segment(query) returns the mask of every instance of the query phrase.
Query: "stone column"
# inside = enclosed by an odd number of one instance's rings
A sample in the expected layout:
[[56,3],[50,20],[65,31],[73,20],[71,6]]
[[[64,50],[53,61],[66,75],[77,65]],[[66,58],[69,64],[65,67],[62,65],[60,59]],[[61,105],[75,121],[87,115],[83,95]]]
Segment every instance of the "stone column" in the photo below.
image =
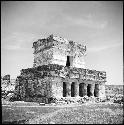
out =
[[92,82],[90,90],[91,96],[94,96],[94,90],[95,86]]
[[94,95],[95,97],[99,97],[99,84],[97,83],[95,84]]
[[87,84],[85,83],[83,83],[83,96],[86,96],[87,94]]
[[79,84],[77,83],[75,83],[75,97],[79,96]]
[[66,85],[66,97],[71,97],[71,83],[67,82]]
[[102,99],[106,98],[105,97],[105,83],[100,83],[99,86],[99,97]]

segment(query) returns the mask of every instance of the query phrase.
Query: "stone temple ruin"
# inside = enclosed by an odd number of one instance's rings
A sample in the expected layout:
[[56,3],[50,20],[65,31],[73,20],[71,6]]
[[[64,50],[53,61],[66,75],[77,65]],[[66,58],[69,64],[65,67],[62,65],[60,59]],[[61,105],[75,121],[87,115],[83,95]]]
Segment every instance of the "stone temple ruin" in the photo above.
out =
[[24,69],[21,70],[21,74],[17,77],[16,82],[15,92],[17,96],[20,100],[27,101],[38,101],[42,102],[47,103],[51,102],[52,99],[59,98],[74,98],[87,96],[89,97],[93,96],[94,97],[104,98],[105,96],[105,88],[106,76],[106,72],[102,71],[98,71],[89,69],[85,69],[85,63],[84,58],[86,54],[86,46],[84,45],[79,44],[75,42],[67,40],[58,36],[50,35],[48,38],[40,39],[33,43],[34,53],[34,63],[32,68]]

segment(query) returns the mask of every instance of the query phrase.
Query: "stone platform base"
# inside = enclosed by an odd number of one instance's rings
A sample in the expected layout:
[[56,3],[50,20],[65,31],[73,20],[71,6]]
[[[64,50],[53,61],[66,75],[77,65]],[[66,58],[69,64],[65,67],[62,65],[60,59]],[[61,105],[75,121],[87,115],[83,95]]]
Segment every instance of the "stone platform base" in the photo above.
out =
[[88,69],[83,69],[71,67],[66,67],[59,65],[53,64],[49,64],[51,65],[45,65],[33,68],[23,69],[21,71],[20,77],[19,75],[16,80],[15,93],[17,99],[20,100],[25,101],[29,101],[45,103],[49,103],[54,102],[54,101],[59,99],[60,98],[66,99],[72,101],[72,102],[76,100],[81,99],[87,100],[87,96],[90,97],[97,97],[101,98],[105,96],[105,91],[104,86],[105,88],[105,83],[104,74],[100,75],[101,72],[95,71],[91,73]]

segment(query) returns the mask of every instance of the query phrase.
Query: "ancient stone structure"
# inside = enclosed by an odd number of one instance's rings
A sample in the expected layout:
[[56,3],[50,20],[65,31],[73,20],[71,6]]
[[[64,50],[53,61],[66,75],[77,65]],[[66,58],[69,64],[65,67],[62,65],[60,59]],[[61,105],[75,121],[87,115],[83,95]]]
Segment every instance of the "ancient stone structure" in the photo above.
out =
[[16,87],[15,91],[19,97],[20,99],[25,101],[27,100],[38,101],[48,103],[54,98],[74,98],[88,96],[88,97],[92,96],[101,98],[101,99],[105,97],[105,88],[106,76],[106,72],[87,69],[85,69],[85,63],[84,59],[86,52],[86,46],[79,44],[76,43],[57,36],[51,35],[49,37],[44,39],[40,39],[37,41],[33,43],[34,53],[34,61],[33,68],[23,69],[21,71],[21,75],[17,77],[16,82]]

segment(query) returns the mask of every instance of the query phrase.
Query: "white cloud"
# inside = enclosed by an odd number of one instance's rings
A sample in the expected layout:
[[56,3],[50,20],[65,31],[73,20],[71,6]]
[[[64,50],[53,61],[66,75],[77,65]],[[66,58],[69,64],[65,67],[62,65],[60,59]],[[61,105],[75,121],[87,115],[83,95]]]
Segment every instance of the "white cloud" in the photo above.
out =
[[118,43],[114,44],[105,46],[97,47],[90,47],[88,48],[88,52],[97,52],[101,51],[112,48],[123,46],[123,44],[121,43]]
[[65,19],[67,19],[64,21],[67,21],[69,25],[73,25],[84,26],[90,28],[99,29],[103,29],[107,26],[108,22],[104,20],[105,21],[98,21],[92,18],[94,17],[90,14],[85,17],[75,18],[68,16],[67,15]]
[[2,47],[1,48],[3,49],[12,50],[27,49],[32,45],[35,38],[35,36],[33,34],[17,32],[15,34],[15,32],[11,34],[5,38],[2,39],[2,45],[1,43]]
[[8,45],[7,44],[6,49],[11,50],[17,50],[21,49],[21,47],[16,45]]

